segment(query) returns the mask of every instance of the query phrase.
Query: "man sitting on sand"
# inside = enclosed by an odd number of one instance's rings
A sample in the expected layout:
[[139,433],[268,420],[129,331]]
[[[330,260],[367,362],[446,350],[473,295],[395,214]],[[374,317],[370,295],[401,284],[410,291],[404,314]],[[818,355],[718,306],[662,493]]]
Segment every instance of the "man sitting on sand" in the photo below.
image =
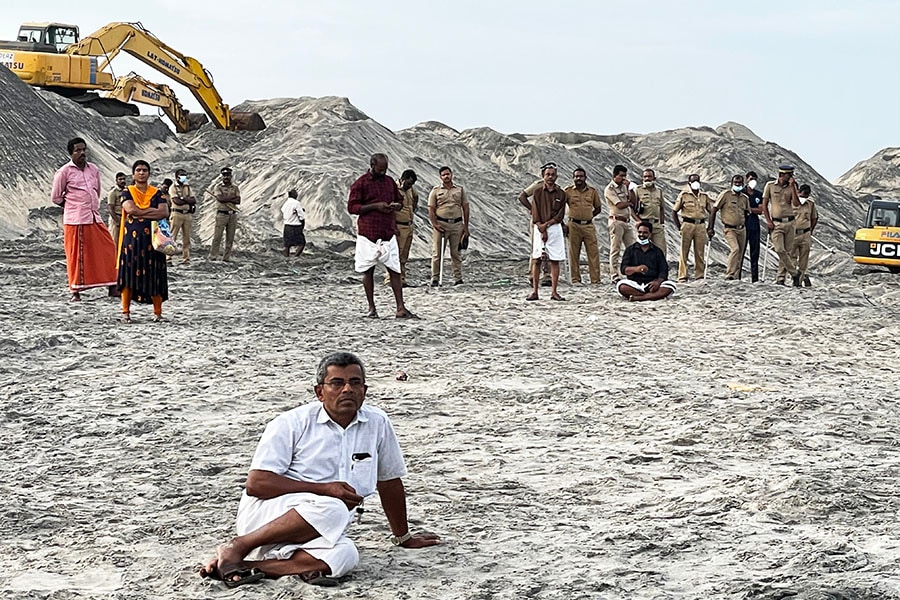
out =
[[647,221],[642,221],[637,228],[637,242],[628,247],[623,254],[621,265],[621,272],[626,278],[620,280],[617,284],[617,289],[619,293],[630,301],[642,301],[657,300],[667,297],[675,291],[676,287],[675,283],[668,279],[668,266],[665,256],[661,250],[650,242],[653,225]]
[[333,586],[359,563],[356,546],[345,535],[353,517],[362,514],[363,499],[377,490],[392,533],[391,543],[408,548],[420,548],[440,543],[435,534],[412,535],[408,527],[405,490],[401,478],[408,473],[391,422],[381,409],[364,405],[366,390],[364,365],[354,354],[339,352],[326,356],[317,367],[315,391],[318,400],[281,414],[266,427],[253,458],[237,514],[237,537],[217,549],[217,555],[201,569],[200,576],[221,579],[229,588],[267,578],[298,575],[310,584]]

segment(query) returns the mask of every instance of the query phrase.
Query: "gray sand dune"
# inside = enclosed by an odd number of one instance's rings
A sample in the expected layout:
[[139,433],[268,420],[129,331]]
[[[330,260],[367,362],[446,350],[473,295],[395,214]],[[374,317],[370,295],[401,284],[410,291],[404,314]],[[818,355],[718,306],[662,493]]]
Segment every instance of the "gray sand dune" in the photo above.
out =
[[[714,280],[682,286],[673,300],[646,305],[624,303],[608,286],[562,288],[569,301],[526,303],[522,261],[468,260],[465,287],[407,289],[408,305],[424,317],[419,323],[392,320],[390,291],[378,288],[380,321],[365,320],[362,291],[349,258],[323,253],[289,262],[279,256],[242,254],[236,266],[202,262],[170,270],[169,323],[152,324],[150,307],[136,306],[132,326],[117,324],[118,304],[93,291],[79,307],[65,304],[65,261],[58,244],[24,240],[0,248],[2,387],[0,542],[0,590],[6,598],[182,599],[203,597],[458,598],[900,598],[897,479],[900,463],[896,400],[899,279],[886,274],[816,278],[817,288],[799,290]],[[335,591],[315,590],[294,579],[267,582],[233,592],[198,578],[195,570],[230,533],[247,465],[264,424],[279,412],[309,399],[316,360],[333,348],[358,352],[369,365],[370,400],[394,419],[409,466],[410,517],[415,528],[438,532],[446,543],[425,551],[394,549],[376,498],[353,533],[363,559],[352,579]],[[426,261],[413,261],[413,280],[427,279]],[[401,367],[411,375],[407,383],[393,379]]]

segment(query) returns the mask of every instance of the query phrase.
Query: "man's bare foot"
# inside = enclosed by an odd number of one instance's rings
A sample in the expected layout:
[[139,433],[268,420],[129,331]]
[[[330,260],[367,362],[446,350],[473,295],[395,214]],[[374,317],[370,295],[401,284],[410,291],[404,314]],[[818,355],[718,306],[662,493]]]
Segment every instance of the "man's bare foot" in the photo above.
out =
[[371,309],[365,316],[367,318],[374,319],[378,319],[379,317],[377,312],[375,309]]
[[216,557],[210,560],[199,572],[200,576],[206,578],[221,579],[229,588],[246,583],[256,582],[266,576],[261,570],[252,568],[243,561],[247,553],[232,541],[218,547],[216,551]]

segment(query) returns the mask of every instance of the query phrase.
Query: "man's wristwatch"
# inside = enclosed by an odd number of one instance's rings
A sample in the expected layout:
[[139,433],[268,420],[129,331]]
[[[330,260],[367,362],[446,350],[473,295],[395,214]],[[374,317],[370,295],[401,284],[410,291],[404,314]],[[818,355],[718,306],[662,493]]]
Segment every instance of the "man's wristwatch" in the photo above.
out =
[[407,533],[401,536],[392,536],[389,538],[392,544],[396,546],[400,546],[410,539],[412,538],[412,534],[409,530]]

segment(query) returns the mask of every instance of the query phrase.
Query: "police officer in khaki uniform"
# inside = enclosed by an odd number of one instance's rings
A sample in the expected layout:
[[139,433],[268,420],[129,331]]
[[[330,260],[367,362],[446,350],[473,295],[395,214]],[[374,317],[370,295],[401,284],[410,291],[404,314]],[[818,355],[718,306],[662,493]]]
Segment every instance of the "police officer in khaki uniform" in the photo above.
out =
[[170,223],[173,241],[177,241],[180,232],[182,235],[182,253],[183,263],[189,263],[193,217],[196,207],[196,199],[188,182],[187,173],[184,169],[180,168],[175,171],[175,181],[170,193],[172,204]]
[[212,194],[216,201],[216,215],[214,233],[209,257],[210,261],[218,258],[223,232],[225,233],[225,246],[223,260],[230,262],[237,223],[238,206],[241,201],[240,191],[237,185],[232,184],[232,169],[228,167],[223,167],[220,172],[223,181],[213,188]]
[[727,262],[725,280],[736,280],[741,278],[743,254],[746,245],[747,235],[745,223],[746,216],[749,212],[749,197],[743,193],[744,187],[744,181],[742,175],[734,175],[731,181],[731,189],[721,193],[711,211],[707,232],[710,239],[715,236],[715,223],[717,213],[721,212],[724,234],[730,250]]
[[[688,282],[688,263],[691,247],[693,246],[695,263],[694,274],[696,280],[704,279],[706,266],[705,257],[705,247],[708,241],[708,235],[706,225],[709,213],[712,207],[712,202],[708,195],[701,190],[700,176],[696,174],[691,174],[688,179],[689,185],[679,195],[674,205],[672,214],[674,223],[681,233],[681,245],[678,275],[678,282]],[[682,213],[680,220],[678,212]]]
[[113,241],[117,248],[119,245],[119,233],[121,225],[122,207],[122,193],[126,187],[126,174],[122,172],[118,172],[115,177],[116,185],[108,194],[107,201],[109,216],[109,228]]
[[665,256],[667,252],[665,233],[665,204],[662,192],[655,184],[656,177],[653,169],[645,169],[642,174],[642,185],[635,192],[637,200],[636,212],[640,222],[647,222],[652,223],[651,242],[661,250]]
[[[401,276],[401,283],[402,287],[407,287],[406,272],[406,266],[409,256],[414,233],[414,217],[418,202],[418,195],[414,187],[417,180],[417,175],[413,170],[407,169],[402,173],[398,182],[398,186],[403,199],[403,207],[394,213],[396,222],[398,246],[400,254]],[[386,269],[384,284],[390,284],[390,277]]]
[[785,285],[785,271],[791,275],[794,287],[800,287],[801,275],[791,256],[795,234],[795,222],[794,208],[800,205],[796,184],[793,176],[794,168],[789,165],[783,165],[779,167],[778,180],[767,182],[763,192],[763,210],[773,247],[779,257],[779,274],[776,279],[776,284]]
[[808,264],[812,238],[813,233],[818,221],[818,214],[815,202],[810,198],[811,188],[808,184],[804,184],[798,188],[799,205],[794,209],[795,219],[794,223],[795,235],[792,256],[802,277],[802,284],[806,287],[811,287],[811,282],[808,275]]
[[568,230],[570,270],[573,283],[581,283],[580,261],[581,247],[584,246],[588,261],[591,284],[600,284],[600,262],[597,236],[593,218],[601,212],[603,203],[596,189],[586,184],[586,170],[578,166],[573,172],[573,184],[565,188],[566,200],[569,212]]
[[431,271],[432,287],[438,286],[441,261],[443,260],[443,245],[445,238],[450,249],[454,279],[454,285],[462,284],[462,262],[459,247],[461,239],[469,234],[469,205],[464,189],[452,182],[452,170],[445,165],[438,170],[443,185],[434,187],[429,196],[429,215],[433,230],[433,242]]
[[616,165],[613,170],[613,180],[604,188],[604,196],[609,210],[608,227],[610,243],[609,260],[610,275],[614,283],[622,278],[619,269],[621,252],[626,248],[636,243],[635,231],[632,224],[633,208],[633,200],[627,177],[627,168],[622,165]]

